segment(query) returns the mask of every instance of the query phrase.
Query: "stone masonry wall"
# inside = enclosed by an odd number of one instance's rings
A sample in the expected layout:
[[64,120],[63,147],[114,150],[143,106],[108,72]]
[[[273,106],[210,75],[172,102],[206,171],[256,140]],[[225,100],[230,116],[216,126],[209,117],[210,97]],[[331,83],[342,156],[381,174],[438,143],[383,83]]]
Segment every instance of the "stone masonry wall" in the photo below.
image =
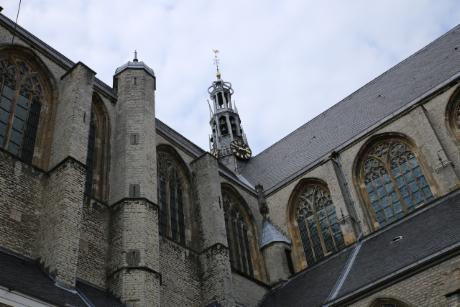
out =
[[50,271],[51,275],[62,283],[73,287],[75,283],[78,255],[78,247],[80,234],[85,176],[85,167],[78,162],[69,157],[50,172],[43,199],[43,212],[40,219],[39,246],[39,251],[40,261],[45,268]]
[[101,204],[94,200],[83,205],[83,213],[80,239],[79,244],[79,251],[78,262],[77,277],[100,287],[106,288],[106,272],[109,242],[109,222],[110,214],[109,210],[105,205]]
[[9,153],[0,150],[0,246],[26,256],[31,257],[36,257],[36,245],[39,226],[40,215],[42,211],[42,204],[41,200],[43,188],[43,181],[46,177],[46,174],[39,170],[18,160]]
[[253,307],[257,306],[260,301],[267,292],[269,290],[268,287],[265,287],[260,284],[246,278],[237,273],[232,273],[233,283],[233,290],[235,299],[235,303],[244,306],[249,306]]
[[190,306],[201,306],[200,287],[200,277],[198,255],[194,252],[168,239],[160,238],[160,265],[162,277],[161,296],[161,307]]

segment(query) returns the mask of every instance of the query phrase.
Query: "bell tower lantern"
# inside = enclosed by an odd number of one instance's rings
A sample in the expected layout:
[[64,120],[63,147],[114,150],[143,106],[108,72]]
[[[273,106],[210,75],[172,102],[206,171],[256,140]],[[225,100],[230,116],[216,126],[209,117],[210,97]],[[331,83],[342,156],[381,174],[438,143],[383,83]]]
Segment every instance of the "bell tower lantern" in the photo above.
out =
[[210,138],[210,152],[225,164],[232,170],[237,171],[237,160],[244,161],[250,159],[252,152],[248,145],[247,139],[242,127],[240,117],[234,101],[232,101],[232,96],[234,92],[230,82],[226,82],[222,79],[219,64],[219,60],[217,56],[219,50],[214,50],[215,55],[216,75],[216,79],[208,89],[210,97],[210,101],[208,100],[210,111],[210,124],[212,131]]

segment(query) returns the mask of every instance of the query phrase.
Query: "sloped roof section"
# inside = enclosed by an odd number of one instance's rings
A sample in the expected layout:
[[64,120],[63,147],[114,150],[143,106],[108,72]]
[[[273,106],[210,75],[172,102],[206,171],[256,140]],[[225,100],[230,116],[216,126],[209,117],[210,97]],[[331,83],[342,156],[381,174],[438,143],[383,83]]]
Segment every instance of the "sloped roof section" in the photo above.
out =
[[434,88],[460,72],[460,25],[453,29],[424,48],[408,58],[302,126],[281,140],[251,159],[243,170],[243,175],[253,183],[261,183],[269,193],[285,181],[294,177],[330,154],[344,143],[365,132],[391,114],[398,111]]
[[97,306],[109,306],[113,307],[120,306],[125,306],[112,295],[106,291],[98,289],[86,284],[78,282],[76,291],[86,294],[86,303],[77,292],[65,290],[55,285],[54,281],[43,272],[35,262],[30,259],[11,254],[0,250],[0,286],[7,288],[57,306],[64,306],[87,307],[88,305]]
[[266,246],[272,243],[278,242],[282,242],[287,244],[291,244],[291,241],[268,219],[264,219],[262,226],[262,231],[260,243],[260,247],[261,249]]
[[286,283],[268,293],[259,306],[262,307],[277,307],[281,306],[298,307],[307,307],[321,306],[323,302],[327,299],[335,284],[339,275],[352,250],[348,249],[336,255],[313,267],[302,272]]
[[[460,189],[448,195],[436,200],[403,219],[365,238],[355,258],[349,263],[350,269],[346,274],[342,275],[355,245],[351,246],[337,254],[302,272],[290,279],[282,286],[273,290],[265,297],[260,306],[321,306],[325,304],[337,305],[348,304],[348,300],[368,292],[372,287],[383,286],[395,278],[410,273],[418,266],[429,266],[438,257],[442,257],[456,253],[460,250],[460,229],[457,224],[460,219]],[[327,301],[338,280],[343,277],[343,285],[338,289],[338,294],[332,303]]]

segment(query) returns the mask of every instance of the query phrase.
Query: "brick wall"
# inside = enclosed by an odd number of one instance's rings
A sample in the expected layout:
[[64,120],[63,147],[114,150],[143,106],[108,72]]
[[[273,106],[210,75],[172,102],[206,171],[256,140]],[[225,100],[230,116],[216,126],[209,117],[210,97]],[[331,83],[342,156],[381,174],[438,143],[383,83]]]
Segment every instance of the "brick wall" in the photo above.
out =
[[109,225],[110,213],[108,208],[104,205],[92,199],[91,202],[83,205],[83,209],[82,226],[79,244],[79,251],[78,262],[77,277],[103,288],[106,288],[106,272],[109,242]]
[[42,203],[41,201],[43,186],[42,182],[46,176],[43,172],[31,166],[21,162],[7,152],[0,150],[0,246],[9,249],[29,257],[36,257],[36,246],[40,215],[42,212]]
[[162,277],[161,296],[161,306],[172,306],[200,306],[201,299],[200,294],[200,277],[198,255],[194,252],[168,239],[160,238],[160,265]]

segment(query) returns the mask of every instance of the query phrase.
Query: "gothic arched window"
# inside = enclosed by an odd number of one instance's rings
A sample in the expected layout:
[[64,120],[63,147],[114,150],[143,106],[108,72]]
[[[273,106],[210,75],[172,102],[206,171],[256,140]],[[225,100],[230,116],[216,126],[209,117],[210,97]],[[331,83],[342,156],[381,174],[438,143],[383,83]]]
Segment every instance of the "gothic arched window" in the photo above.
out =
[[245,213],[238,197],[226,189],[222,191],[225,219],[225,223],[229,247],[231,264],[234,269],[249,276],[254,277],[254,267],[251,255],[252,234],[250,225],[248,221],[248,217]]
[[186,243],[186,233],[185,216],[186,208],[190,199],[188,195],[189,187],[188,178],[179,157],[169,148],[160,146],[157,151],[158,179],[158,198],[160,210],[159,225],[160,234],[182,244]]
[[107,184],[106,186],[108,171],[108,148],[109,150],[108,141],[109,126],[107,112],[106,112],[102,101],[97,95],[93,95],[92,106],[90,120],[86,163],[87,167],[86,179],[85,194],[98,200],[103,201],[107,199]]
[[446,118],[450,129],[457,139],[459,142],[460,140],[460,88],[457,88],[457,89],[454,93],[450,99],[449,103],[446,110]]
[[36,137],[41,109],[44,98],[44,91],[40,81],[38,72],[33,70],[26,62],[20,58],[9,55],[5,57],[0,57],[0,90],[1,94],[0,101],[0,146],[15,155],[19,156],[26,162],[32,162],[35,146]]
[[401,138],[395,138],[393,139],[386,139],[373,143],[365,152],[358,166],[358,170],[359,182],[366,202],[370,210],[372,219],[382,226],[386,225],[402,217],[419,206],[433,199],[433,195],[424,175],[423,171],[415,153],[409,144]]
[[337,251],[344,246],[343,236],[336,215],[336,211],[331,199],[329,191],[323,183],[309,182],[302,185],[294,200],[295,216],[306,260],[309,266],[328,255]]

